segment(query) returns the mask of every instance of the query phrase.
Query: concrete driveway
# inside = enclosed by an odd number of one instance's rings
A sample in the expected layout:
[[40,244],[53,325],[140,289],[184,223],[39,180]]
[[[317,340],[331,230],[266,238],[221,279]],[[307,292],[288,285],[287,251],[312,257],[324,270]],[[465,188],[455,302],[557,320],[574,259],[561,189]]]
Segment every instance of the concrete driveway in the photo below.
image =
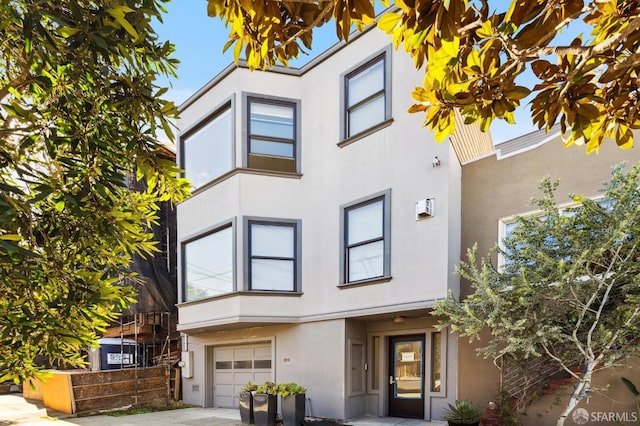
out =
[[[238,409],[206,408],[196,407],[116,417],[115,416],[101,415],[82,417],[74,417],[70,415],[45,408],[41,401],[26,400],[18,393],[0,395],[0,426],[12,426],[16,425],[27,426],[70,426],[75,425],[98,426],[227,426],[241,425]],[[366,416],[361,418],[347,421],[350,426],[412,426],[445,425],[445,422],[426,422],[421,420]]]
[[17,393],[0,395],[0,426],[11,426],[15,425],[30,426],[41,426],[45,425],[54,426],[86,425],[97,426],[134,426],[139,425],[150,426],[181,425],[198,426],[202,425],[231,426],[240,424],[239,411],[234,409],[188,408],[118,417],[105,415],[99,415],[83,417],[77,417],[46,408],[41,401],[27,400]]

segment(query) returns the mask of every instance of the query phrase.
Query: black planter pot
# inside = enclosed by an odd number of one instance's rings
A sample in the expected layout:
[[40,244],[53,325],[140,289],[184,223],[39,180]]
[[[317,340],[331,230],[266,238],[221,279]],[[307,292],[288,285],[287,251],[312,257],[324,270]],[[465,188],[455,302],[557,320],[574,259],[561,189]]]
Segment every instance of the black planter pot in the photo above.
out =
[[255,423],[254,417],[253,400],[251,392],[241,392],[239,398],[239,407],[242,424],[251,424]]
[[305,418],[306,401],[305,394],[298,394],[281,398],[281,405],[283,421],[284,426],[300,426]]
[[253,403],[255,424],[258,426],[275,426],[276,422],[277,406],[277,399],[275,395],[261,394],[253,394]]

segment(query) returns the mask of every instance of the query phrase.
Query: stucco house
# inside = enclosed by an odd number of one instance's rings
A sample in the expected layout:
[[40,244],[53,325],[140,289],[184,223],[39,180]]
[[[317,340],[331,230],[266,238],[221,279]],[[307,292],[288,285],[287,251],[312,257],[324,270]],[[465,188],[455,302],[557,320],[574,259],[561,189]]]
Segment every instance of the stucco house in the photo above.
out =
[[[509,231],[515,215],[536,215],[536,208],[529,203],[532,197],[542,195],[538,190],[538,182],[546,176],[560,181],[556,196],[559,204],[570,204],[568,194],[578,194],[597,199],[603,184],[611,179],[611,167],[626,160],[628,168],[640,161],[640,151],[636,148],[625,150],[618,148],[613,141],[606,141],[597,154],[586,155],[583,147],[565,148],[557,125],[548,134],[543,131],[534,132],[497,145],[495,152],[467,163],[462,168],[462,257],[467,249],[477,243],[479,256],[491,254],[494,265],[499,265],[503,262],[493,249]],[[509,392],[520,392],[523,385],[517,376],[510,376],[507,371],[499,371],[492,361],[479,357],[475,350],[478,344],[470,344],[467,338],[461,337],[458,343],[458,390],[460,398],[468,399],[484,406],[497,395],[500,385]],[[637,424],[636,400],[620,380],[621,375],[630,378],[636,383],[640,382],[639,362],[630,362],[627,369],[615,369],[596,375],[595,388],[609,387],[606,393],[594,392],[577,406],[592,413],[589,424],[610,424],[611,413],[623,421],[615,424]],[[547,369],[542,364],[539,368],[539,380],[532,384],[532,392],[537,386],[540,397],[528,408],[524,425],[554,424],[573,384],[569,379],[565,389],[554,389],[555,384],[549,382],[549,375],[559,370]],[[461,280],[462,297],[470,292],[469,282]],[[636,132],[636,141],[640,137],[640,133]],[[566,424],[574,424],[570,418]]]
[[423,79],[406,54],[394,51],[387,36],[375,29],[356,36],[347,44],[337,45],[299,69],[276,68],[265,72],[250,72],[243,64],[230,66],[190,98],[180,108],[179,164],[194,184],[192,196],[177,207],[179,259],[178,330],[182,332],[183,402],[208,407],[236,407],[240,388],[248,382],[295,382],[307,388],[307,414],[337,418],[354,418],[364,414],[437,419],[458,394],[457,340],[453,334],[436,330],[430,308],[450,290],[459,291],[459,277],[453,273],[461,252],[461,191],[463,163],[494,150],[489,137],[472,127],[459,126],[459,132],[446,143],[436,144],[430,131],[421,127],[423,116],[405,112],[413,102],[409,94]]

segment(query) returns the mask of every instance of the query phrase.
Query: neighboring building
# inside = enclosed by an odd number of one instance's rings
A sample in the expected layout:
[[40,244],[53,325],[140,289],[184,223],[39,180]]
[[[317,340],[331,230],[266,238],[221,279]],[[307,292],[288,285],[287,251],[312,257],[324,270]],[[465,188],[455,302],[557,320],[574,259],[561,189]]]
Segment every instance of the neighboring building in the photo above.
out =
[[194,184],[192,197],[178,206],[179,284],[179,329],[183,334],[183,402],[208,407],[237,407],[240,388],[249,381],[295,382],[308,388],[308,412],[319,417],[354,418],[365,414],[440,419],[443,408],[457,397],[457,337],[437,330],[430,309],[449,289],[458,292],[459,278],[453,273],[461,252],[461,162],[493,150],[489,137],[464,126],[448,143],[436,144],[430,131],[421,127],[424,116],[405,112],[413,102],[409,94],[422,80],[422,71],[416,71],[408,54],[393,51],[388,36],[379,31],[368,31],[328,51],[300,69],[276,68],[268,72],[251,72],[244,66],[230,66],[183,104],[180,110],[179,164]]
[[[123,312],[119,319],[102,334],[105,339],[117,338],[134,339],[137,345],[137,352],[141,358],[136,364],[143,366],[150,366],[159,364],[172,365],[179,360],[180,346],[180,336],[176,329],[177,317],[177,265],[176,212],[175,206],[170,201],[162,201],[158,207],[158,220],[151,227],[158,251],[147,256],[134,255],[130,268],[138,274],[135,280],[131,280],[127,283],[137,290],[136,302]],[[128,183],[129,188],[136,191],[146,191],[146,181],[129,178]],[[175,161],[177,155],[166,147],[160,156],[166,160]],[[94,364],[91,368],[98,368]]]
[[[586,155],[583,147],[564,148],[557,125],[549,134],[539,131],[517,138],[496,146],[496,153],[465,164],[462,169],[462,257],[466,256],[466,249],[477,243],[479,257],[490,254],[496,266],[502,262],[493,249],[507,233],[515,215],[535,214],[536,208],[530,204],[532,197],[541,196],[537,183],[545,176],[561,181],[555,196],[558,203],[569,203],[568,194],[579,194],[595,198],[604,183],[611,179],[611,166],[627,161],[629,168],[640,160],[640,152],[637,148],[626,150],[619,149],[613,141],[607,141],[597,154]],[[484,360],[475,353],[476,344],[469,344],[468,339],[461,336],[459,342],[458,377],[459,397],[473,401],[484,406],[498,394],[500,386],[508,390],[524,386],[514,377],[502,376],[491,360]],[[629,420],[636,409],[636,400],[620,380],[620,376],[628,377],[636,383],[640,383],[640,376],[637,364],[633,364],[633,368],[609,371],[595,381],[596,386],[610,386],[605,395],[594,392],[589,398],[585,398],[578,406],[593,412],[626,414]],[[540,381],[536,384],[542,391],[542,396],[528,410],[525,424],[535,425],[555,423],[563,404],[553,404],[561,393],[548,388],[548,377],[540,366]],[[462,279],[461,292],[463,296],[470,292],[469,283]],[[558,370],[545,370],[550,374]],[[640,134],[636,133],[636,140],[640,139]]]

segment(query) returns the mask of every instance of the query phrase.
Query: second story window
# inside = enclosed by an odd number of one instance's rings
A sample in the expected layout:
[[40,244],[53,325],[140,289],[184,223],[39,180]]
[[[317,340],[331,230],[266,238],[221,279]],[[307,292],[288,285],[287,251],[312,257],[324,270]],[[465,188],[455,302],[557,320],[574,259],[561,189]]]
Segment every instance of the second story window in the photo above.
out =
[[276,291],[299,291],[300,271],[300,225],[299,221],[275,221],[260,219],[247,219],[245,229],[248,234],[248,249],[247,263],[248,286],[249,290]]
[[343,86],[344,106],[343,129],[342,137],[346,139],[376,129],[391,118],[390,95],[390,72],[389,59],[385,52],[369,60],[344,76]]
[[386,277],[390,276],[390,257],[389,253],[390,229],[390,213],[389,204],[390,193],[386,191],[380,195],[342,207],[343,223],[342,227],[343,239],[342,283],[346,284]]
[[234,246],[233,242],[234,238],[233,225],[229,223],[206,234],[186,242],[183,246],[183,301],[188,302],[217,296],[234,291],[234,266],[233,256]]
[[181,166],[185,171],[185,176],[192,182],[194,190],[224,174],[233,168],[233,145],[234,145],[231,102],[226,103],[194,128],[186,131],[181,140]]
[[298,172],[299,144],[299,130],[298,121],[299,111],[298,102],[281,99],[246,96],[247,119],[246,148],[247,155],[246,166],[250,168],[293,173]]

